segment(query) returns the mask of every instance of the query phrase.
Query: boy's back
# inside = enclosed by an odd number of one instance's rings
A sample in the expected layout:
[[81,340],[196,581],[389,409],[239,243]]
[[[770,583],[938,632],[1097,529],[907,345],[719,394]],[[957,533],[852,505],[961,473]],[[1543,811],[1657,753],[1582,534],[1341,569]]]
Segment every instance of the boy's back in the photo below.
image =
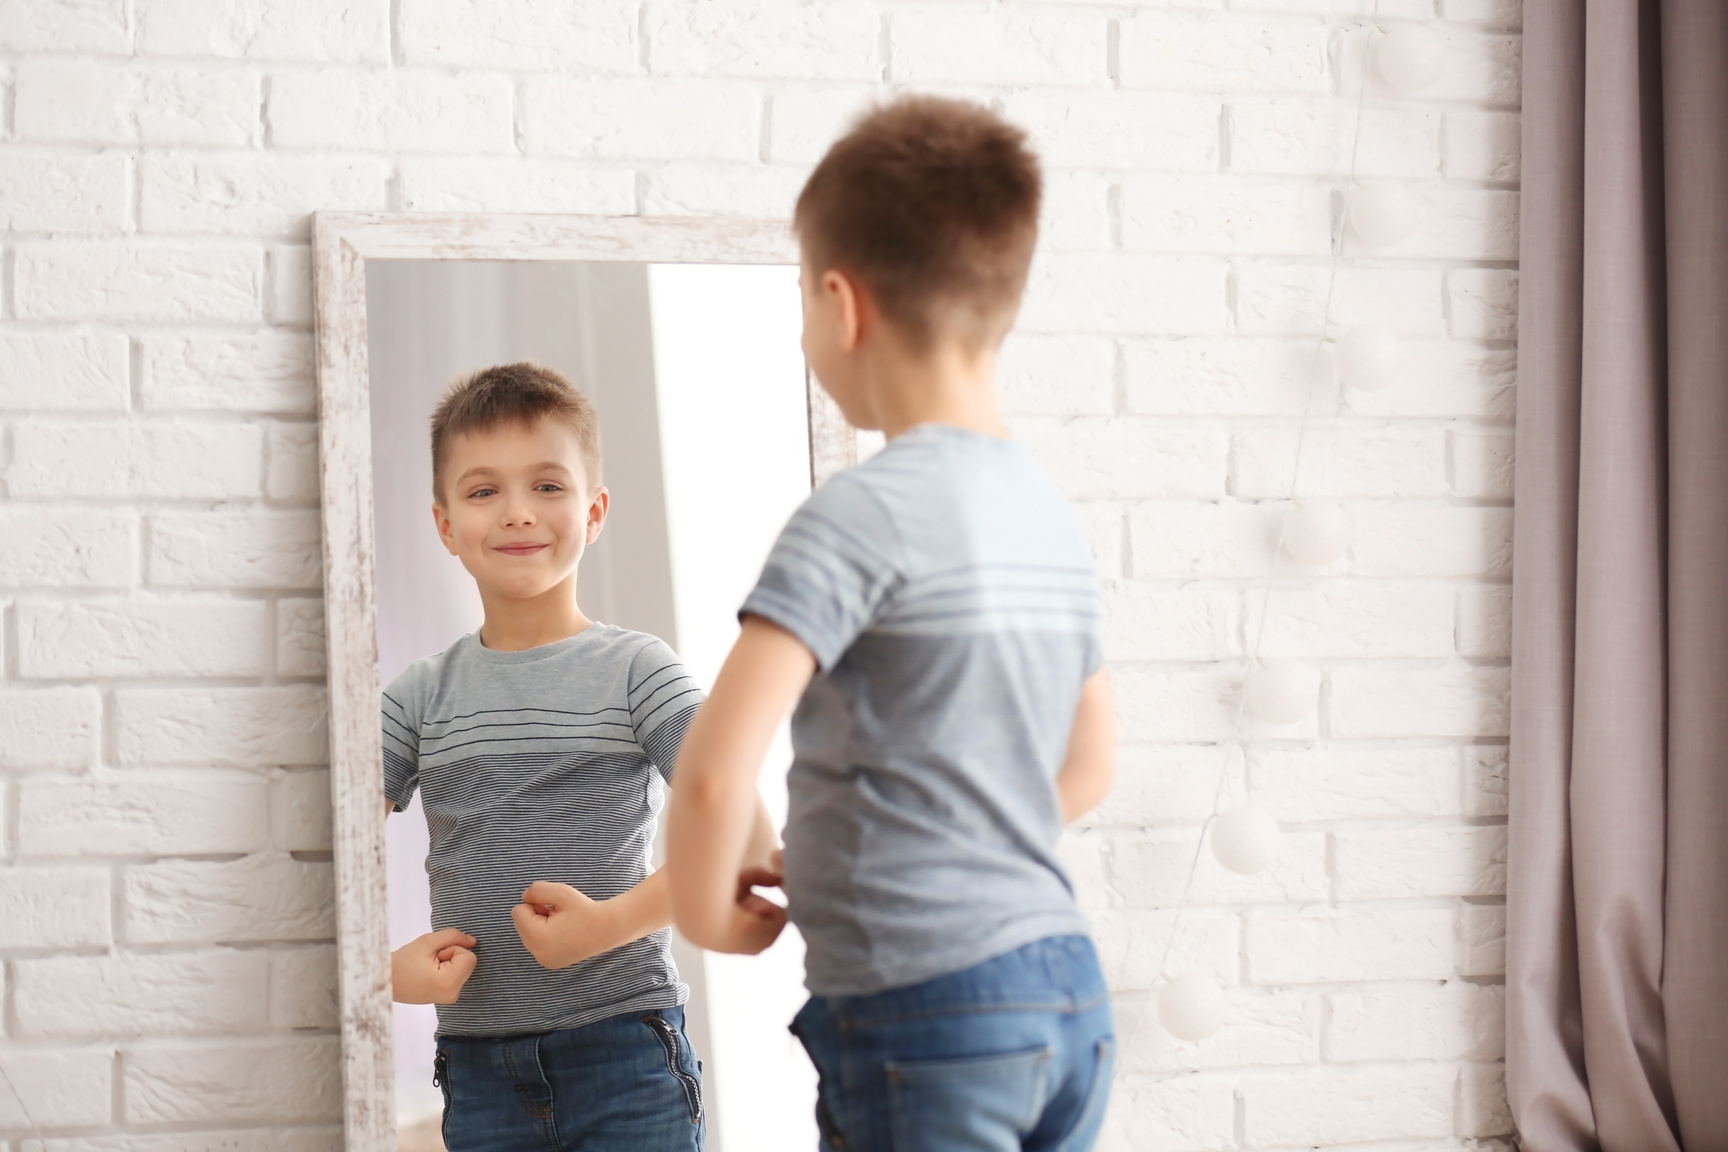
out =
[[808,985],[818,995],[862,995],[960,970],[1038,939],[1087,931],[1053,850],[1062,822],[1053,781],[1062,762],[1082,684],[1101,665],[1099,596],[1091,557],[1075,516],[1023,446],[953,426],[923,425],[895,439],[871,461],[829,480],[791,520],[744,609],[792,631],[815,655],[822,671],[806,692],[792,722],[795,751],[785,855],[790,914],[806,938]]

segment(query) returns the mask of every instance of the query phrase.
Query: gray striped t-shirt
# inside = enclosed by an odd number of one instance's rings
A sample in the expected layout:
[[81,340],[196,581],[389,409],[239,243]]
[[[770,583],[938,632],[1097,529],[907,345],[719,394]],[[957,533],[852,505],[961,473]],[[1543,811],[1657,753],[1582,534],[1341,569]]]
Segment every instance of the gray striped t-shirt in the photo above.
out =
[[470,633],[441,654],[414,662],[383,693],[382,716],[386,795],[400,810],[419,788],[431,836],[427,862],[434,929],[459,928],[478,938],[478,966],[454,1005],[438,1006],[440,1036],[506,1036],[577,1027],[611,1015],[682,1004],[688,996],[671,957],[666,929],[559,971],[541,967],[522,945],[509,914],[527,886],[538,879],[569,884],[597,901],[617,896],[645,879],[656,820],[684,731],[703,697],[672,650],[652,636],[597,623],[570,639],[516,653],[488,650]]
[[1100,594],[1089,549],[1074,512],[1020,444],[949,426],[922,425],[898,437],[873,458],[826,481],[788,522],[742,610],[774,621],[801,638],[820,664],[795,713],[784,868],[790,915],[805,937],[808,987],[816,995],[861,995],[961,970],[1044,937],[1088,931],[1054,851],[1062,820],[1054,787],[1083,683],[1101,665]]

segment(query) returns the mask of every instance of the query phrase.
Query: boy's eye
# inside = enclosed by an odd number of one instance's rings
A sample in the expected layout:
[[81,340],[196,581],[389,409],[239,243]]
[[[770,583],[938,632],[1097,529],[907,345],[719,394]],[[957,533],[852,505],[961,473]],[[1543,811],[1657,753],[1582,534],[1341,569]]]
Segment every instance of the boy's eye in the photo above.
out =
[[470,493],[470,498],[482,498],[496,494],[497,489],[490,487],[482,487],[475,490]]
[[543,482],[536,486],[536,491],[547,492],[553,492],[562,491],[562,486],[553,482]]

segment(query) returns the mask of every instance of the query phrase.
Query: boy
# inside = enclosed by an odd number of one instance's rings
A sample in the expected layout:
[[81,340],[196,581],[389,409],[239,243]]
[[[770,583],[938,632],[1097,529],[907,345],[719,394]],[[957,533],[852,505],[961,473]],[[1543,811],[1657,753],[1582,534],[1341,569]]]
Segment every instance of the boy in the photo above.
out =
[[598,420],[590,403],[556,372],[525,363],[486,369],[452,387],[432,418],[434,520],[441,539],[476,581],[484,607],[484,625],[444,652],[411,665],[387,690],[382,701],[387,810],[402,810],[419,787],[430,831],[429,875],[435,931],[399,949],[392,958],[394,999],[440,1006],[435,1074],[445,1094],[444,1138],[451,1152],[537,1148],[629,1152],[701,1149],[705,1137],[699,1066],[683,1028],[684,987],[669,952],[670,901],[666,873],[646,874],[660,794],[654,778],[669,784],[679,742],[702,696],[667,645],[650,636],[591,621],[578,608],[575,580],[583,549],[600,535],[610,502],[601,479]]
[[828,480],[791,519],[742,609],[743,631],[683,745],[668,827],[675,921],[693,942],[715,950],[756,951],[762,910],[740,894],[762,876],[744,872],[755,774],[778,721],[797,699],[784,869],[789,912],[805,938],[810,999],[792,1025],[819,1070],[818,1123],[827,1150],[1090,1149],[1100,1126],[1114,1059],[1110,1007],[1096,955],[1053,849],[1061,827],[1100,801],[1114,772],[1112,704],[1099,648],[1100,603],[1092,560],[1075,516],[1024,448],[1006,439],[991,391],[995,354],[1017,311],[1035,241],[1041,176],[1021,133],[982,108],[948,100],[907,98],[869,114],[828,152],[801,193],[794,219],[803,254],[804,353],[816,377],[856,427],[884,431],[889,443],[871,460]]

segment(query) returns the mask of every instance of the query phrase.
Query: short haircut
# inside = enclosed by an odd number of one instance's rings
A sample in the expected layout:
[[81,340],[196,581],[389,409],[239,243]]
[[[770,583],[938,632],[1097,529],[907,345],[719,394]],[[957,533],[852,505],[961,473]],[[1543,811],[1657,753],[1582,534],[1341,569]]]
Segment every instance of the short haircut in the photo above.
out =
[[830,148],[807,181],[797,201],[793,222],[813,272],[839,269],[857,277],[870,289],[881,312],[916,344],[927,345],[938,329],[949,329],[977,347],[1000,340],[1009,329],[1025,286],[1037,233],[1042,184],[1038,161],[1023,132],[977,103],[910,95],[870,111]]
[[584,463],[586,481],[591,490],[601,483],[600,421],[592,403],[560,373],[542,365],[526,361],[483,369],[457,381],[448,389],[435,410],[431,422],[431,444],[435,501],[443,503],[442,473],[448,446],[455,437],[512,423],[531,424],[546,418],[564,421],[576,435]]

